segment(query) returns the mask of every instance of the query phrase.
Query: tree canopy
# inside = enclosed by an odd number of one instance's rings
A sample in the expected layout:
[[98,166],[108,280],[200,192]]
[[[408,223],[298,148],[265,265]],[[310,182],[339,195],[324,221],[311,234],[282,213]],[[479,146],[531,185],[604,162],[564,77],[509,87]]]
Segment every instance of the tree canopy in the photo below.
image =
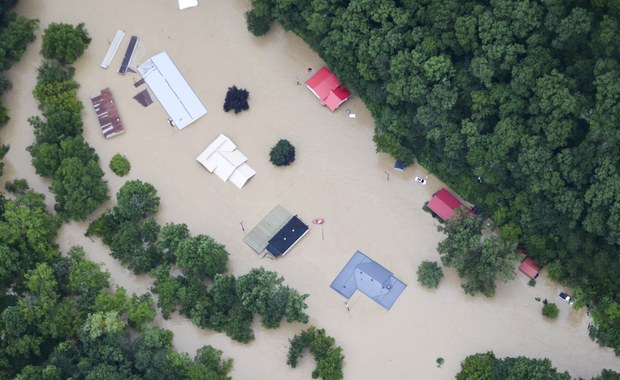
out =
[[280,139],[272,148],[270,152],[270,160],[274,166],[287,166],[294,162],[295,158],[295,148],[288,140],[284,139]]
[[46,59],[54,59],[64,64],[70,64],[76,61],[84,52],[90,43],[91,40],[83,22],[75,26],[70,24],[60,23],[51,23],[46,29],[43,35],[43,39],[41,53]]
[[245,89],[239,89],[234,85],[228,88],[223,108],[225,112],[232,110],[237,114],[242,111],[249,109],[248,98],[250,93]]
[[295,368],[307,348],[313,356],[316,362],[316,366],[312,373],[312,378],[320,378],[326,380],[338,380],[344,378],[342,367],[343,367],[344,357],[341,347],[335,345],[335,339],[327,335],[324,329],[318,329],[314,326],[310,326],[308,329],[303,331],[289,340],[290,344],[287,356],[287,365]]
[[488,297],[494,296],[496,287],[496,278],[506,281],[515,278],[514,264],[516,261],[515,246],[502,240],[489,231],[483,235],[483,227],[484,221],[479,216],[458,210],[456,214],[437,229],[446,234],[446,238],[438,244],[438,252],[444,265],[456,269],[459,276],[466,279],[462,286],[466,293],[472,295],[482,293]]
[[[2,73],[10,68],[13,63],[21,59],[29,43],[35,40],[35,36],[34,32],[38,25],[38,21],[29,19],[17,14],[13,11],[13,7],[17,4],[17,0],[9,0],[3,2],[0,7],[0,73]],[[4,126],[9,120],[8,109],[0,103],[0,127]],[[10,148],[6,145],[2,145],[0,141],[0,176],[2,176],[4,166],[3,159]],[[4,94],[7,90],[11,88],[11,83],[4,77],[0,75],[0,95]]]
[[228,250],[211,237],[203,234],[192,236],[186,224],[167,223],[162,228],[154,219],[160,200],[153,185],[137,180],[126,181],[117,194],[117,203],[89,225],[87,235],[101,237],[104,243],[110,246],[112,256],[136,274],[151,273],[155,279],[152,291],[157,294],[157,305],[166,320],[176,311],[192,320],[197,326],[223,332],[236,341],[247,343],[254,339],[252,324],[255,313],[261,316],[263,325],[270,328],[277,328],[284,316],[288,322],[307,323],[309,318],[305,312],[307,295],[283,285],[284,278],[263,268],[255,269],[237,278],[227,274]]
[[[569,380],[573,378],[568,372],[560,372],[554,367],[549,359],[545,358],[537,358],[535,359],[522,356],[514,357],[497,358],[492,351],[484,353],[479,353],[467,356],[461,363],[461,368],[459,372],[456,376],[456,380],[491,380],[495,379],[512,380],[530,379],[533,380]],[[599,376],[593,377],[592,380],[613,379],[619,379],[620,373],[606,369],[604,369]]]
[[[55,58],[57,61],[44,61],[38,69],[37,82],[33,94],[38,101],[42,116],[32,116],[28,120],[34,131],[35,143],[27,148],[32,157],[32,163],[38,175],[53,177],[50,191],[55,195],[56,203],[54,208],[63,219],[84,220],[101,204],[109,198],[107,185],[103,178],[104,174],[99,164],[99,157],[81,136],[83,125],[81,114],[83,104],[78,100],[76,91],[80,84],[72,80],[74,69],[64,65],[80,56],[83,50],[71,60],[50,56],[46,58]],[[51,23],[44,32],[43,51],[67,48],[59,45],[70,44],[70,39],[67,34],[71,30],[89,41],[83,23],[75,28],[71,25]]]
[[0,213],[0,283],[3,295],[0,310],[0,378],[31,379],[126,379],[130,378],[161,379],[195,379],[200,373],[211,379],[228,379],[233,360],[223,358],[222,352],[207,346],[200,348],[193,359],[174,350],[171,332],[150,327],[155,315],[154,303],[150,294],[130,295],[121,287],[115,291],[109,289],[109,274],[101,270],[100,266],[85,259],[86,253],[81,246],[72,247],[62,256],[54,242],[61,220],[46,211],[42,195],[30,191],[23,182],[13,198],[5,198]]

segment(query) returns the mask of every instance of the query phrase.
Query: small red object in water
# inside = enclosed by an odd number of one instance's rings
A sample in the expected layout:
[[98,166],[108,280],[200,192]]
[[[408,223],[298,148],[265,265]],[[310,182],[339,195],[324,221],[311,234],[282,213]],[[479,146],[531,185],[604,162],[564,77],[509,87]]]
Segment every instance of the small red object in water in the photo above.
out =
[[316,218],[314,219],[313,220],[313,224],[322,224],[324,223],[324,219],[320,218]]

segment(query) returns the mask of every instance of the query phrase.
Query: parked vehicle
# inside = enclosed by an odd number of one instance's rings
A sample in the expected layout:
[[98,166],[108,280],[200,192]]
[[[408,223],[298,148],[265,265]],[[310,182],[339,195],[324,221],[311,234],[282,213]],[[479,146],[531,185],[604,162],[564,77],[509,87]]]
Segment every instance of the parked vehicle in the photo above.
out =
[[420,184],[424,185],[426,184],[426,180],[423,178],[419,177],[415,177],[415,182],[416,182]]
[[559,295],[559,297],[571,305],[573,305],[575,302],[574,298],[573,298],[569,295],[563,292],[560,292]]

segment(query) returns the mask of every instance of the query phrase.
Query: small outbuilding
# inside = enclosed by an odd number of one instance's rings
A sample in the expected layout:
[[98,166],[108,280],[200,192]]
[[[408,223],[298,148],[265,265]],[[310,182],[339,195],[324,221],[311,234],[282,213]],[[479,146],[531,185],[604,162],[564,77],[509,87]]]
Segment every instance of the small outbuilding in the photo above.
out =
[[537,264],[534,261],[531,257],[527,256],[526,257],[519,266],[519,270],[531,279],[533,279],[537,278],[541,269],[541,267]]
[[443,220],[447,220],[454,215],[454,211],[465,205],[446,189],[442,188],[441,190],[436,193],[428,203],[427,207]]
[[351,95],[347,89],[341,86],[339,81],[335,74],[326,67],[324,66],[305,83],[312,93],[319,98],[321,104],[327,106],[331,111],[335,111],[340,105],[350,98]]

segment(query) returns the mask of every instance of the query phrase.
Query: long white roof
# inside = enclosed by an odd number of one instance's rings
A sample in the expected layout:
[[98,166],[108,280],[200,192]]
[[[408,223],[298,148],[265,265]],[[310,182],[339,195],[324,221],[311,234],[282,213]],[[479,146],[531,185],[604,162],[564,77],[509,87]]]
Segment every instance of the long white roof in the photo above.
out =
[[152,57],[138,67],[138,71],[162,105],[177,128],[181,130],[207,113],[206,109],[172,61],[166,52],[162,52]]

